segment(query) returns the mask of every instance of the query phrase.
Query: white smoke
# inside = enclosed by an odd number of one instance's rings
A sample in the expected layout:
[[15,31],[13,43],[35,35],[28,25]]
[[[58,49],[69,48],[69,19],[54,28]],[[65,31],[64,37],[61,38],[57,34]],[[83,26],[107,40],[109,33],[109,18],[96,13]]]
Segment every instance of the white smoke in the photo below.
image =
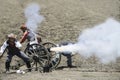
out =
[[26,24],[27,28],[35,32],[36,32],[37,28],[38,28],[38,24],[39,24],[43,21],[44,17],[43,16],[39,14],[40,8],[40,6],[38,4],[34,3],[30,4],[29,4],[25,10],[24,13],[27,20]]
[[90,56],[94,55],[103,63],[108,63],[112,61],[116,61],[116,58],[120,57],[120,23],[117,21],[111,18],[107,20],[105,20],[107,21],[103,23],[92,28],[89,28],[83,31],[79,37],[78,40],[78,42],[73,45],[64,46],[57,48],[59,49],[55,48],[51,48],[51,50],[56,51],[68,51],[75,52],[80,54],[86,58],[90,57]]

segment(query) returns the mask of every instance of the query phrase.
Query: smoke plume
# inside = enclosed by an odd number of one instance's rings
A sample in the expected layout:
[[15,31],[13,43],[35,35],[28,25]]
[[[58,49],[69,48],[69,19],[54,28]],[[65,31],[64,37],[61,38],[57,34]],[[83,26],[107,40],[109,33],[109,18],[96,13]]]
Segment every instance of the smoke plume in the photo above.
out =
[[99,25],[92,27],[94,28],[89,28],[83,31],[82,32],[78,39],[78,42],[72,45],[71,44],[69,45],[55,48],[51,48],[51,51],[61,51],[59,52],[67,51],[74,52],[78,53],[86,58],[87,58],[94,55],[103,63],[108,63],[112,61],[112,62],[116,61],[116,58],[120,57],[120,23],[117,21],[111,18],[109,19],[108,19],[103,23]]
[[24,12],[25,16],[27,20],[26,24],[27,28],[35,32],[36,32],[37,28],[38,28],[38,24],[39,24],[43,21],[44,17],[43,16],[39,14],[40,8],[40,6],[38,4],[34,3],[30,4],[26,7],[26,8]]

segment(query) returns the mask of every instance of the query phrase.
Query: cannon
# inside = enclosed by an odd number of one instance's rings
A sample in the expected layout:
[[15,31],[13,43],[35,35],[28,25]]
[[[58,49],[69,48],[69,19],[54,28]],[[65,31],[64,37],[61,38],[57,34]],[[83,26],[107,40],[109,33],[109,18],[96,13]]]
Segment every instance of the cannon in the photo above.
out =
[[25,50],[26,51],[24,51],[27,56],[30,57],[31,65],[32,65],[32,69],[35,69],[37,71],[44,72],[48,72],[53,70],[56,69],[60,62],[61,58],[61,54],[60,54],[56,52],[50,51],[50,48],[55,47],[57,46],[55,44],[50,42],[45,42],[47,43],[40,44],[36,44],[28,45]]

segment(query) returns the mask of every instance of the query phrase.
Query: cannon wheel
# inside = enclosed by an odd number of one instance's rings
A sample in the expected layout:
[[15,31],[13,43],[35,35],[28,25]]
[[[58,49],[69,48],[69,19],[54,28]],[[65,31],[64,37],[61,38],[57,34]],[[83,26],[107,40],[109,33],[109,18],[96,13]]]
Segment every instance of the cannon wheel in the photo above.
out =
[[50,58],[49,52],[48,51],[43,45],[37,44],[33,44],[26,47],[28,48],[25,49],[25,53],[29,58],[30,56],[30,60],[31,62],[32,68],[35,67],[35,70],[39,70],[41,73],[43,71],[43,67],[49,64]]
[[42,44],[46,49],[48,49],[50,55],[51,55],[50,63],[51,69],[56,69],[59,64],[61,60],[61,54],[51,51],[49,49],[53,47],[56,47],[56,45],[50,42],[47,42]]

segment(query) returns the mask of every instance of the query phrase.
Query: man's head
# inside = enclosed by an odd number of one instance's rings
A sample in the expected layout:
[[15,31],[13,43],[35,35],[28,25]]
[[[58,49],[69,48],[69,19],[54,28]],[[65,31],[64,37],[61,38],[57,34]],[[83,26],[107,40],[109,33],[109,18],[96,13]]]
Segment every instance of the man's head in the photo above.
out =
[[20,28],[24,33],[27,29],[27,26],[24,24],[22,24]]
[[12,33],[11,33],[7,35],[8,39],[8,40],[12,42],[16,40],[16,35]]

